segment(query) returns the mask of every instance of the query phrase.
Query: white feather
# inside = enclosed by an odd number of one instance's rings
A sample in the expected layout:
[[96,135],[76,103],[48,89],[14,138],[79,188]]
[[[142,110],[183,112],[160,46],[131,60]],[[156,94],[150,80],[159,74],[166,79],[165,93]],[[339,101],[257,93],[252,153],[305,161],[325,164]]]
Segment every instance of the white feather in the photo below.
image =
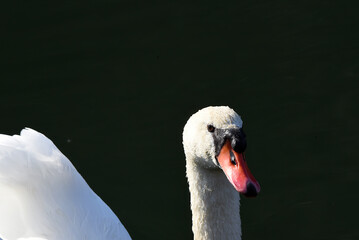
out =
[[183,136],[183,142],[186,159],[186,169],[191,199],[192,221],[192,228],[195,240],[237,240],[241,239],[241,223],[239,211],[239,194],[230,183],[221,169],[216,165],[215,152],[215,148],[212,137],[206,128],[210,124],[217,128],[242,128],[242,121],[240,116],[228,107],[207,107],[192,115],[184,127]]
[[46,136],[31,129],[27,128],[22,130],[20,135],[9,136],[0,134],[0,237],[7,240],[60,240],[101,239],[105,240],[122,239],[131,239],[126,230],[113,212],[92,190],[70,162]]

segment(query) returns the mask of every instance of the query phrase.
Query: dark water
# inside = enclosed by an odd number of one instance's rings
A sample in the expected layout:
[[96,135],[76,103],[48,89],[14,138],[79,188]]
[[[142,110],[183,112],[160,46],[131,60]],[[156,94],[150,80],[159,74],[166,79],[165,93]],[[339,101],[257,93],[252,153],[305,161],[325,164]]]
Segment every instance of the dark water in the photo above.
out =
[[92,187],[110,206],[120,218],[134,239],[191,239],[191,217],[181,141],[182,128],[190,115],[201,108],[210,105],[229,105],[242,115],[248,137],[247,160],[252,171],[261,184],[263,192],[255,199],[242,199],[243,238],[247,240],[256,239],[359,239],[358,221],[359,183],[358,139],[359,37],[358,7],[349,1],[301,1],[297,3],[279,1],[189,2],[149,2],[140,4],[132,1],[93,1],[76,2],[14,1],[2,6],[1,37],[0,106],[1,112],[0,127],[1,133],[16,134],[26,125],[42,132],[52,139],[71,160]]

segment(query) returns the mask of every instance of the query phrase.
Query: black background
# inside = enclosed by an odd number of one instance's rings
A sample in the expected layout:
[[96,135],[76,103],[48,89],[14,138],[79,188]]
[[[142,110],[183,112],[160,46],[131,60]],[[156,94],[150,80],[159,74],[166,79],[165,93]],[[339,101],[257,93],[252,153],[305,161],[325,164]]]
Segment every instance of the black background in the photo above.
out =
[[74,164],[90,185],[113,210],[125,225],[133,239],[192,239],[188,189],[185,177],[185,162],[182,147],[182,128],[191,114],[203,107],[211,105],[229,105],[242,116],[248,140],[247,157],[250,168],[262,186],[262,193],[255,199],[241,199],[243,239],[359,239],[357,221],[359,196],[358,191],[358,121],[359,35],[358,3],[347,1],[193,1],[189,2],[149,1],[142,3],[131,1],[93,1],[13,1],[1,4],[1,17],[0,126],[1,133],[16,134],[24,127],[31,127],[47,135]]

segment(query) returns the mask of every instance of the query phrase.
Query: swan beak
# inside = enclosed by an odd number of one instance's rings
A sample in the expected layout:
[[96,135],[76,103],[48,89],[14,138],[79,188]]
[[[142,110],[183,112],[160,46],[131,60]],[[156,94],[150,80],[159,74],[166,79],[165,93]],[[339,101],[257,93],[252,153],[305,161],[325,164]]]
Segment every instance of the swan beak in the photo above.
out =
[[219,156],[218,154],[217,159],[221,167],[228,179],[237,191],[248,197],[255,197],[259,193],[260,189],[260,185],[251,173],[249,169],[245,160],[244,153],[238,153],[234,151],[231,145],[229,140],[227,140],[221,150]]

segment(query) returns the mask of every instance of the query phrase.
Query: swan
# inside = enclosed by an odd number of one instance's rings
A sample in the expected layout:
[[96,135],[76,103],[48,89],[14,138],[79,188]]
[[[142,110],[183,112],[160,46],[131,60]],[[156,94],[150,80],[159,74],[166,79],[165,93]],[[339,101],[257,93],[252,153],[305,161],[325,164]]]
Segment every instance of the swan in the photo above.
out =
[[93,191],[71,163],[46,136],[29,128],[25,128],[20,135],[11,136],[0,134],[0,239],[5,240],[110,240],[131,240],[130,236],[118,218],[104,202]]
[[244,155],[244,151],[246,147],[246,137],[242,127],[243,123],[239,115],[231,108],[224,106],[218,106],[216,107],[208,107],[200,110],[189,118],[183,130],[183,144],[186,160],[186,173],[189,186],[192,215],[192,229],[195,240],[236,240],[241,239],[241,223],[239,211],[239,203],[240,199],[239,192],[248,197],[254,197],[260,192],[260,186],[249,170]]
[[[78,240],[82,239],[91,240],[129,240],[130,236],[120,221],[107,205],[95,194],[71,163],[46,136],[30,128],[24,128],[19,135],[11,136],[0,134],[0,240]],[[194,240],[230,240],[241,239],[241,225],[239,213],[239,192],[250,197],[256,196],[260,190],[260,186],[248,169],[243,153],[246,146],[246,141],[242,126],[243,122],[238,114],[229,107],[207,107],[192,115],[185,125],[183,132],[183,145],[186,158],[186,172],[190,192]]]

